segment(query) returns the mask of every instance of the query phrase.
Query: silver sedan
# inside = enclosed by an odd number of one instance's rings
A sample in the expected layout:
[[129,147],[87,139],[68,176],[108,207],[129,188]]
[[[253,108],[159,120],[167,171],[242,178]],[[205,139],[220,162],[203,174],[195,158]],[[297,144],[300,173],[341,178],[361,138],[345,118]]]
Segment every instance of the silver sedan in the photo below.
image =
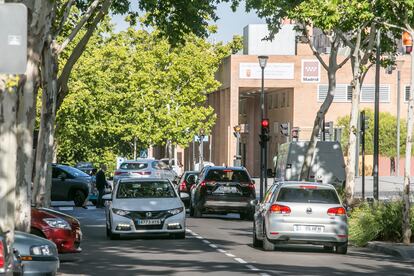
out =
[[125,179],[120,179],[113,190],[112,195],[108,194],[102,198],[107,201],[106,208],[106,220],[107,236],[112,239],[120,238],[120,234],[166,234],[171,235],[176,238],[185,238],[185,210],[184,205],[170,181],[166,179],[127,178]]
[[342,205],[338,195],[334,187],[329,184],[325,184],[305,182],[281,182],[273,185],[267,192],[262,202],[257,205],[254,218],[253,245],[257,247],[262,245],[264,250],[269,251],[274,250],[276,244],[281,243],[302,243],[319,245],[323,245],[325,249],[331,251],[335,248],[337,253],[346,254],[348,241],[348,227],[346,210]]

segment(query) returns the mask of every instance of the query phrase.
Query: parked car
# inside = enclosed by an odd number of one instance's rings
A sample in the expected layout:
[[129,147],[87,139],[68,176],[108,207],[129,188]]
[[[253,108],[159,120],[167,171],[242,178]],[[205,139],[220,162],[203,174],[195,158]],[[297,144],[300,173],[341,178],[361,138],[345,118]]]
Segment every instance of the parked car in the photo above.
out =
[[136,160],[124,161],[120,166],[115,172],[113,182],[116,183],[119,179],[130,178],[161,178],[170,180],[172,182],[176,182],[177,178],[177,174],[167,165],[165,163],[158,160],[150,159],[138,159]]
[[82,233],[79,221],[75,218],[66,214],[51,209],[41,208],[36,208],[32,207],[31,212],[31,233],[41,237],[53,241],[56,245],[59,253],[79,253],[82,251],[80,245],[82,238]]
[[58,252],[55,244],[49,240],[30,234],[22,232],[16,231],[15,234],[15,240],[13,245],[16,250],[18,250],[21,256],[24,273],[24,275],[56,275],[60,262],[59,264]]
[[342,254],[347,254],[348,234],[347,214],[333,185],[327,184],[308,182],[288,182],[276,183],[268,190],[262,202],[256,206],[256,211],[254,216],[253,239],[253,245],[256,247],[263,246],[264,251],[272,251],[277,243],[303,243],[308,244],[323,245],[325,249],[331,251],[335,248],[336,252]]
[[182,169],[183,167],[181,163],[176,159],[163,158],[159,160],[168,166],[180,177],[182,174]]
[[[0,233],[0,275],[3,276],[9,275],[18,276],[23,274],[23,267],[20,254],[18,250],[14,249],[12,253],[9,252],[6,242],[6,237],[4,233]],[[13,254],[13,256],[10,256],[10,254]]]
[[[340,143],[339,142],[325,141],[318,141],[312,159],[309,177],[310,181],[318,181],[327,184],[332,184],[338,188],[344,186],[346,179],[345,166],[343,154]],[[304,156],[308,146],[308,142],[291,142],[280,145],[278,153],[277,162],[275,170],[275,178],[279,180],[290,181],[297,181],[300,179],[301,169],[303,165]]]
[[248,172],[244,167],[233,167],[211,166],[204,168],[200,174],[197,184],[192,187],[191,193],[190,216],[201,217],[203,213],[219,213],[223,214],[232,213],[239,213],[242,219],[253,219],[254,209],[250,202],[256,198],[255,185]]
[[178,193],[184,203],[186,208],[188,208],[190,203],[191,196],[191,192],[190,192],[193,185],[196,184],[197,178],[197,177],[199,173],[198,171],[185,171],[182,175],[178,185],[177,187],[178,191]]
[[79,162],[75,165],[75,169],[76,168],[88,174],[88,175],[92,175],[93,170],[96,170],[96,167],[92,164],[94,163],[89,162],[85,162],[81,161],[83,162]]
[[81,207],[85,200],[88,195],[91,188],[91,184],[92,180],[90,176],[82,171],[70,166],[58,164],[52,164],[52,179],[51,200],[56,201],[73,201],[76,207]]
[[176,238],[185,238],[185,212],[184,205],[170,181],[166,179],[150,178],[125,178],[119,180],[114,189],[112,195],[106,194],[103,199],[109,201],[106,205],[106,228],[107,236],[111,239],[119,239],[121,234],[169,234]]

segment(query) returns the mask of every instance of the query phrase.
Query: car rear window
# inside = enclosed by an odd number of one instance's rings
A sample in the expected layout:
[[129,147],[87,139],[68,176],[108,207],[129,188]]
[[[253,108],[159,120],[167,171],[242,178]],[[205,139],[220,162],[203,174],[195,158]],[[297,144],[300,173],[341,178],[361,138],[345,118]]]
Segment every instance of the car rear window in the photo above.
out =
[[144,169],[148,167],[148,163],[139,163],[133,162],[135,163],[122,163],[120,167],[120,169],[127,170],[139,170]]
[[282,187],[277,197],[277,201],[285,202],[302,203],[310,203],[333,204],[340,204],[340,202],[336,192],[332,189],[324,189],[318,188],[314,189],[310,189],[295,187]]
[[67,173],[75,177],[88,177],[91,176],[82,171],[76,168],[64,165],[61,165],[58,167]]
[[172,198],[176,197],[176,195],[173,188],[169,182],[161,181],[148,181],[142,182],[131,182],[119,183],[117,194],[117,198]]
[[212,169],[214,170],[209,170],[205,178],[206,181],[227,182],[233,182],[250,183],[250,178],[246,171],[240,170],[234,170],[228,169],[220,170]]

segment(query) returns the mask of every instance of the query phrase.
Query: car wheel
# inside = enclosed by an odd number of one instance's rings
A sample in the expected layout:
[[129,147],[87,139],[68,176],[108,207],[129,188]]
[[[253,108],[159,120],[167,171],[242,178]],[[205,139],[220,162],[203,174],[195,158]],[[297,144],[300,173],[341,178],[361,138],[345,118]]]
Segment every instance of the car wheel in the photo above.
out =
[[253,247],[262,247],[263,245],[263,241],[259,240],[257,237],[255,225],[253,227]]
[[347,243],[343,244],[336,245],[336,253],[341,254],[345,254],[347,253],[347,249],[348,245]]
[[79,190],[77,190],[73,192],[73,200],[76,207],[82,207],[85,201],[86,197],[86,196],[83,191]]
[[266,231],[265,227],[264,230],[263,235],[264,233],[263,242],[263,247],[264,251],[274,251],[275,247],[276,246],[272,243],[270,241],[267,237]]
[[329,252],[333,252],[334,248],[334,246],[323,246],[323,248],[324,250]]
[[185,239],[185,231],[178,233],[174,233],[173,236],[174,239]]

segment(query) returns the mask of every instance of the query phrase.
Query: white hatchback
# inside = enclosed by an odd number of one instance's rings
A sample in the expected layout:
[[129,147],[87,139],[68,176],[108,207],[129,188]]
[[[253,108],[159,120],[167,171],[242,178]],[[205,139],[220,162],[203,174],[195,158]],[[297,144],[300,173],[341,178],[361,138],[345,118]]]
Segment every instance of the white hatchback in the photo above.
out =
[[184,205],[170,181],[166,179],[140,178],[126,178],[118,181],[112,193],[104,196],[103,199],[107,201],[106,208],[106,228],[107,236],[111,239],[119,239],[121,234],[169,234],[175,238],[185,238],[185,210]]

